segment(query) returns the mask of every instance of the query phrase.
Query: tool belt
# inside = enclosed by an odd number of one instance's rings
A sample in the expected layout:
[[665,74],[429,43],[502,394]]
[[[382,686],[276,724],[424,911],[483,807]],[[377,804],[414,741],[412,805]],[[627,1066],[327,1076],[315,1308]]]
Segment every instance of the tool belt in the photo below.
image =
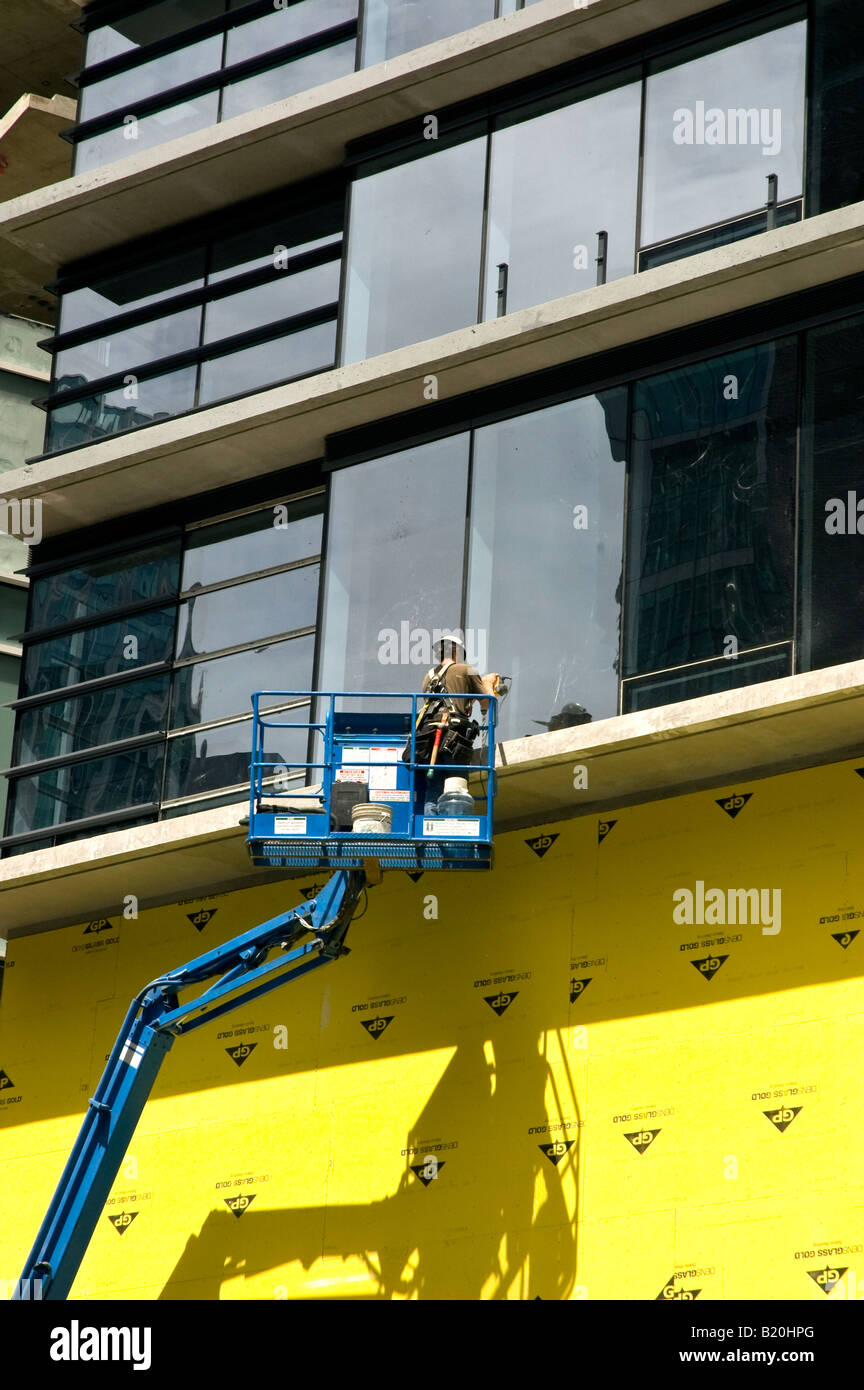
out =
[[[470,763],[473,744],[480,731],[480,724],[468,716],[451,712],[445,722],[446,711],[439,705],[430,707],[422,717],[415,733],[415,762],[422,764],[430,763],[436,734],[439,728],[443,729],[437,756],[436,763]],[[411,753],[410,741],[402,754],[402,760],[409,764]]]

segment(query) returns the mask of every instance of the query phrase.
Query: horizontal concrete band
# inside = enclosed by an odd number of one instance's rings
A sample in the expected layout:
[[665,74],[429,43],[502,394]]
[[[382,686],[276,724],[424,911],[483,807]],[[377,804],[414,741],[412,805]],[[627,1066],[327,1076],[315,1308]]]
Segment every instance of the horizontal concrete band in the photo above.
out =
[[321,457],[327,435],[423,407],[425,378],[435,376],[439,401],[647,339],[840,279],[864,271],[864,203],[858,203],[799,223],[430,340],[145,428],[133,434],[114,437],[4,475],[3,494],[6,498],[40,497],[43,505],[42,528],[46,537]]
[[[576,727],[511,741],[499,746],[496,827],[500,831],[588,815],[603,815],[620,807],[716,786],[747,791],[746,780],[857,756],[862,748],[864,717],[864,660]],[[133,893],[141,909],[289,876],[252,868],[245,847],[246,830],[239,823],[248,803],[236,804],[51,848],[0,862],[0,921],[5,935],[15,937],[105,916],[122,917],[124,898]]]
[[543,2],[252,112],[18,198],[0,208],[0,237],[16,250],[20,273],[52,280],[60,265],[340,166],[348,142],[479,95],[717,7],[721,0],[562,0]]

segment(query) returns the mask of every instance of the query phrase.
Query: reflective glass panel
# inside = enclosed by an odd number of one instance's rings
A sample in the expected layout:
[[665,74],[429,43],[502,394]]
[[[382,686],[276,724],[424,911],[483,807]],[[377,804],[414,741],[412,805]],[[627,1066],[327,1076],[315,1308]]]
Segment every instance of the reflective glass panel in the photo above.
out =
[[357,180],[352,187],[343,354],[344,362],[355,361],[473,324],[477,319],[486,140],[478,138]]
[[83,122],[115,110],[128,112],[136,102],[172,89],[219,69],[222,51],[222,35],[215,35],[143,62],[137,66],[83,87],[81,91],[78,119]]
[[191,308],[112,333],[104,333],[97,339],[60,351],[55,358],[55,389],[60,389],[61,380],[66,388],[73,389],[117,372],[141,366],[197,346],[200,338],[201,306]]
[[779,197],[784,200],[801,195],[804,121],[806,24],[801,21],[650,75],[647,84],[644,179],[641,238],[643,246],[758,209],[767,199],[767,175],[777,173]]
[[609,280],[634,272],[641,83],[635,82],[558,110],[499,129],[493,135],[488,227],[485,318],[498,315],[498,266],[504,262],[508,268],[506,307],[508,312],[544,302],[596,285],[597,231],[608,232],[607,276]]
[[864,30],[860,0],[812,0],[813,100],[809,122],[810,146],[808,161],[811,177],[812,202],[809,206],[810,214],[820,213],[864,200]]
[[[303,0],[240,25],[228,30],[226,49],[226,66],[256,57],[269,51],[324,32],[332,27],[357,19],[357,0]],[[239,0],[231,8],[238,8]]]
[[136,118],[79,142],[75,149],[74,169],[77,174],[120,160],[214,124],[218,120],[219,91],[205,93],[147,115]]
[[96,745],[155,732],[165,728],[169,679],[168,672],[53,702],[20,712],[16,748],[16,763],[26,763],[70,753]]
[[701,697],[770,680],[779,679],[791,674],[791,645],[756,653],[740,653],[735,659],[689,666],[636,681],[625,681],[623,693],[623,714]]
[[803,433],[800,570],[800,668],[809,670],[864,657],[864,568],[861,551],[864,544],[864,489],[861,462],[864,445],[864,406],[861,383],[864,370],[864,317],[857,318],[810,331],[807,335],[807,427]]
[[219,650],[247,641],[313,626],[316,616],[319,567],[315,564],[193,597],[180,604],[176,657],[184,658]]
[[31,603],[29,623],[31,629],[74,621],[176,591],[179,572],[179,540],[173,539],[124,554],[114,554],[33,579],[31,583]]
[[335,359],[336,324],[335,320],[230,353],[224,354],[202,363],[199,396],[199,405],[258,390],[271,385],[332,367]]
[[[205,793],[222,787],[248,784],[251,757],[252,725],[251,719],[169,739],[166,768],[165,800]],[[305,730],[285,730],[273,733],[273,742],[266,749],[268,758],[284,763],[299,759],[304,760],[307,738]],[[299,722],[308,719],[308,706],[291,713]]]
[[106,624],[88,628],[27,646],[24,650],[25,690],[26,694],[36,694],[104,676],[116,674],[157,661],[170,659],[173,649],[175,616],[173,607],[128,616]]
[[365,0],[362,52],[362,66],[368,66],[471,28],[495,17],[495,0],[438,0],[434,5],[420,0]]
[[239,576],[312,557],[320,553],[323,521],[323,493],[315,496],[275,504],[259,511],[194,529],[187,534],[183,566],[182,589],[189,589],[199,585],[208,585]]
[[470,633],[482,667],[513,676],[512,691],[499,710],[499,738],[519,737],[615,715],[617,706],[627,394],[623,389],[569,402],[479,429],[475,434],[466,643]]
[[160,740],[148,746],[112,756],[97,758],[14,780],[10,787],[11,816],[8,825],[8,834],[22,833],[101,813],[159,800],[165,751],[164,741]]
[[114,315],[131,311],[166,300],[181,293],[202,287],[204,282],[205,250],[203,246],[154,262],[137,264],[133,268],[63,294],[61,298],[59,331],[64,333],[105,320]]
[[797,412],[796,341],[783,341],[733,353],[644,380],[634,387],[626,597],[627,627],[624,676],[645,673],[791,638],[795,456]]
[[419,688],[431,661],[432,630],[460,626],[467,489],[469,436],[464,433],[338,471],[332,477],[319,688],[327,690],[402,690]]
[[[305,691],[313,687],[314,637],[309,635],[224,657],[181,667],[174,672],[171,707],[171,728],[180,728],[245,713],[251,709],[251,692],[264,689]],[[262,702],[262,710],[278,701]]]
[[46,439],[46,450],[61,450],[177,414],[194,407],[197,369],[193,365],[165,375],[148,378],[57,406],[50,411]]
[[91,66],[110,58],[182,32],[223,13],[226,7],[225,0],[162,0],[162,3],[141,7],[129,14],[113,20],[108,24],[93,29],[87,36],[86,65]]
[[289,317],[339,300],[340,261],[335,259],[295,274],[286,273],[262,284],[216,300],[206,306],[204,340],[208,343]]
[[243,80],[228,84],[224,87],[221,117],[223,121],[251,110],[256,110],[282,99],[327,83],[354,71],[355,64],[356,40],[352,39],[301,57]]
[[242,231],[214,242],[208,283],[217,283],[230,277],[266,267],[280,268],[280,262],[305,252],[327,245],[337,244],[341,240],[344,211],[343,199],[339,198],[294,212],[286,212],[276,220],[248,227]]

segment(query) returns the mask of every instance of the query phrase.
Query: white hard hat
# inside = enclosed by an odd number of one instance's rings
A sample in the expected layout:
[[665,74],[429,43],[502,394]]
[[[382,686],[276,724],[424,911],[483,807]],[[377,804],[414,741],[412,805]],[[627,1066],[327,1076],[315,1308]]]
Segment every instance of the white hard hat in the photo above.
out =
[[466,651],[465,642],[459,633],[449,630],[445,630],[435,642],[432,649],[435,654],[441,655],[445,643],[448,643],[459,648],[464,654]]

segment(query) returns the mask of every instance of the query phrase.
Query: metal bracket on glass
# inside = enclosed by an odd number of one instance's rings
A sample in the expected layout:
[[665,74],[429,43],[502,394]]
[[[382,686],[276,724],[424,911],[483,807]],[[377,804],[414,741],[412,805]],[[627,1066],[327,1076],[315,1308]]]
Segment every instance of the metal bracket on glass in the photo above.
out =
[[778,175],[772,173],[767,176],[768,188],[768,195],[766,205],[766,230],[774,230],[777,225],[778,191]]
[[606,283],[608,240],[608,233],[604,230],[597,233],[598,242],[597,247],[597,255],[596,259],[597,271],[596,283],[598,286]]
[[507,293],[509,273],[509,267],[508,263],[501,263],[497,265],[498,273],[497,298],[497,315],[502,316],[506,314],[507,310]]

